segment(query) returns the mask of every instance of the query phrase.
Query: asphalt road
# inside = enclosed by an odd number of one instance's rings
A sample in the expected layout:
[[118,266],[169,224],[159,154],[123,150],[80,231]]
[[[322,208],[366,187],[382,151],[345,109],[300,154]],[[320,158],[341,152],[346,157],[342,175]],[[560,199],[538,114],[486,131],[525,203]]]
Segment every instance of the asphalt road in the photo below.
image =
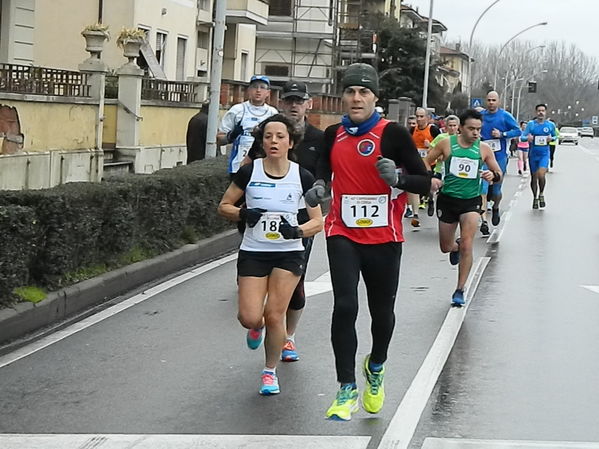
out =
[[[296,338],[302,360],[278,368],[282,394],[267,398],[258,396],[259,375],[263,365],[263,351],[250,352],[245,346],[245,333],[236,320],[235,261],[225,261],[206,271],[198,269],[185,280],[132,297],[136,304],[105,319],[71,334],[72,329],[44,339],[44,348],[23,356],[36,348],[24,347],[19,354],[0,355],[0,448],[86,448],[147,447],[276,448],[315,447],[352,449],[386,447],[485,447],[480,440],[552,440],[563,446],[574,441],[599,442],[599,390],[596,386],[598,356],[599,277],[597,215],[599,180],[592,174],[599,165],[599,139],[583,139],[578,147],[563,145],[558,149],[555,167],[548,176],[547,209],[531,211],[532,198],[526,180],[515,174],[515,160],[511,160],[505,184],[503,223],[489,241],[477,235],[475,253],[482,277],[467,309],[459,310],[448,307],[458,273],[438,248],[436,219],[424,216],[422,229],[412,232],[407,221],[397,308],[397,325],[386,368],[386,406],[378,416],[359,411],[349,423],[330,422],[323,418],[337,388],[329,336],[332,297],[327,280],[327,263],[322,235],[315,244],[308,274],[310,297]],[[448,330],[448,319],[459,333],[446,365],[442,355],[435,360],[441,376],[427,375],[423,367],[434,357],[439,335]],[[359,339],[358,364],[369,351],[369,321],[366,306],[361,309],[358,324]],[[385,447],[397,434],[413,436],[412,442],[406,441]],[[413,386],[427,384],[433,392],[430,397]],[[414,419],[414,429],[396,415]]]

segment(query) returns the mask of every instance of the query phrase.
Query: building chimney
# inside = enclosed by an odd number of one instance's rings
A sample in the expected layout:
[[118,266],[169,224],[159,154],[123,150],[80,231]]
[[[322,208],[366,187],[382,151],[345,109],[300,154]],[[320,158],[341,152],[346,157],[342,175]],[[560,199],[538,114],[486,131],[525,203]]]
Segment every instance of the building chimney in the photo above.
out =
[[455,47],[456,51],[459,51],[457,52],[461,51],[461,42],[460,44],[459,42],[455,44]]

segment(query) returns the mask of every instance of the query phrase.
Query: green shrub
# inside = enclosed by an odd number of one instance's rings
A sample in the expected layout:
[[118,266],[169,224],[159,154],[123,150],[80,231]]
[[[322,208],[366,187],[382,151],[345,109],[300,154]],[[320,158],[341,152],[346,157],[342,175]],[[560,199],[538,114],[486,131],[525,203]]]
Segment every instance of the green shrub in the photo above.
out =
[[40,231],[40,227],[38,219],[33,208],[16,205],[0,205],[0,305],[7,305],[13,299],[12,292],[15,287],[27,285],[30,279],[30,268],[33,263],[35,254],[38,250],[38,238]]
[[229,184],[224,157],[196,162],[188,166],[162,170],[150,175],[130,175],[112,178],[101,183],[71,183],[50,189],[31,191],[0,191],[0,228],[6,231],[0,237],[0,304],[8,302],[15,287],[34,284],[50,290],[65,286],[109,269],[169,251],[182,245],[230,229],[232,225],[218,216],[216,209],[222,194]]

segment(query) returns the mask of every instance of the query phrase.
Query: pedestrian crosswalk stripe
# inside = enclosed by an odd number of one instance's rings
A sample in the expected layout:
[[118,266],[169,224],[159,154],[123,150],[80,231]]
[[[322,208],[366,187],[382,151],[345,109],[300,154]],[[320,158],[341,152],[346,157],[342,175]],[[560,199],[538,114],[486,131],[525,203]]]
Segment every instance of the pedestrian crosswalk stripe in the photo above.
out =
[[148,449],[272,449],[278,448],[293,449],[366,449],[370,440],[370,436],[354,436],[268,435],[155,435],[87,434],[0,434],[0,448],[5,449]]
[[524,441],[512,440],[485,440],[442,438],[427,438],[423,444],[422,449],[599,449],[599,442],[569,442],[547,441],[534,441],[528,440]]

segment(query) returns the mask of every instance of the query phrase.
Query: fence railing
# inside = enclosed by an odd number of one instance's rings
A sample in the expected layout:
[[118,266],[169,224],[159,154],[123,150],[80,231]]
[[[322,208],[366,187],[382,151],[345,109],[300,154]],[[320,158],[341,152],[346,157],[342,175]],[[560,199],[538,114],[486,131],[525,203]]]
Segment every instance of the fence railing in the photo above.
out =
[[142,91],[141,96],[143,100],[158,100],[172,102],[186,102],[193,103],[198,101],[196,87],[199,84],[191,82],[171,81],[160,80],[149,78],[144,78],[142,81]]
[[80,72],[57,69],[1,63],[0,66],[0,91],[3,92],[38,95],[60,96],[67,97],[90,97],[90,87],[88,84],[88,75]]

